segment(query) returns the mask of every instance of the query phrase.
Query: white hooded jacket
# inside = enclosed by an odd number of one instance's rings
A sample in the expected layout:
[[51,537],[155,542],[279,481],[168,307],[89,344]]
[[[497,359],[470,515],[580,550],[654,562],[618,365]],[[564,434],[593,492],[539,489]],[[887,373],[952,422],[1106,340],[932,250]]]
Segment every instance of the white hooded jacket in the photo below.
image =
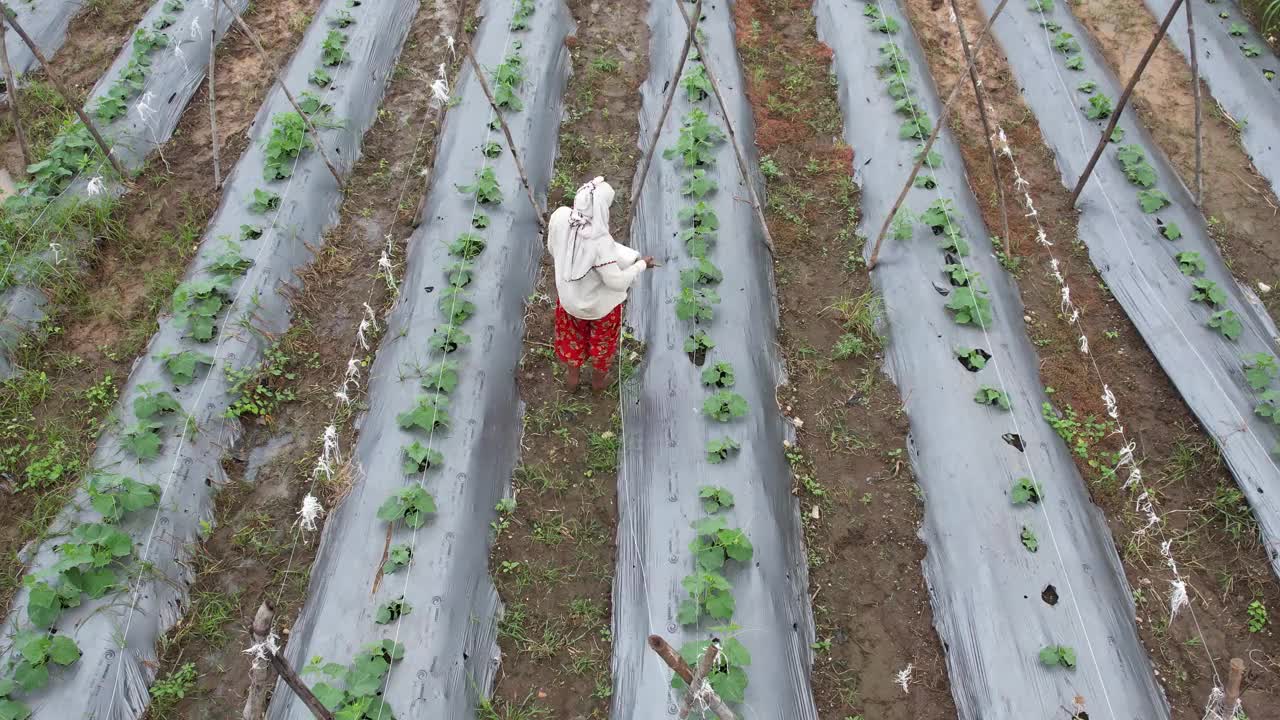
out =
[[579,187],[572,208],[560,207],[550,216],[547,233],[547,247],[554,260],[557,291],[560,303],[567,313],[579,319],[595,320],[604,316],[626,300],[628,288],[647,266],[636,251],[614,241],[609,230],[609,208],[614,198],[614,190],[601,176]]

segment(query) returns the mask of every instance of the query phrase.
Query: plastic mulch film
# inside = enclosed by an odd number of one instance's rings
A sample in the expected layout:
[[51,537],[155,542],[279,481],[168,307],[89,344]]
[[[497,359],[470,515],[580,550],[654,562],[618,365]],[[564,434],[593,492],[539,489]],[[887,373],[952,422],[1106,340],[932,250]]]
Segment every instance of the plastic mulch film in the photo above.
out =
[[[1132,112],[1126,112],[1117,125],[1120,136],[1106,148],[1079,200],[1079,239],[1087,246],[1094,265],[1202,426],[1211,434],[1257,517],[1274,571],[1280,572],[1280,449],[1280,426],[1254,412],[1263,397],[1248,384],[1243,366],[1248,359],[1276,355],[1277,334],[1274,323],[1257,297],[1233,279],[1187,189]],[[1094,102],[1077,91],[1078,83],[1095,83],[1095,94],[1118,99],[1122,88],[1071,13],[1061,8],[1043,15],[1012,2],[993,27],[1047,144],[1054,153],[1065,186],[1074,187],[1093,150],[1106,121],[1089,119],[1079,105]],[[1192,302],[1197,285],[1214,296],[1211,302]],[[982,7],[989,13],[995,2],[982,1]]]
[[[157,0],[91,93],[84,106],[123,167],[130,172],[141,168],[147,158],[171,137],[187,105],[205,77],[208,65],[214,0]],[[35,247],[28,256],[15,259],[10,287],[0,292],[0,379],[11,377],[15,372],[10,355],[18,343],[44,320],[45,295],[37,285],[50,266],[65,260],[72,248],[62,247],[55,250]],[[92,202],[95,195],[104,197],[121,194],[124,188],[116,182],[102,180],[112,172],[104,158],[72,180],[54,203]],[[217,37],[220,41],[233,19],[223,6],[218,18]],[[238,13],[248,7],[248,0],[229,0]],[[103,102],[115,104],[116,110],[105,111]],[[12,5],[23,6],[26,0],[19,0]]]
[[[316,655],[346,667],[368,644],[391,640],[403,644],[405,655],[392,664],[380,695],[399,719],[473,719],[479,698],[488,696],[499,662],[496,634],[502,608],[487,567],[495,505],[506,495],[518,455],[522,413],[514,375],[522,350],[525,308],[544,249],[535,212],[528,201],[504,136],[468,63],[461,72],[440,138],[423,223],[408,241],[408,256],[400,291],[370,373],[368,399],[352,461],[355,480],[346,498],[329,515],[312,572],[308,602],[291,633],[285,652],[297,668]],[[485,17],[471,44],[496,91],[492,72],[521,58],[524,79],[513,87],[522,109],[503,112],[533,188],[542,195],[551,177],[570,62],[565,41],[575,25],[560,0],[538,1],[521,30],[511,30],[514,2],[489,0],[477,12]],[[378,517],[380,507],[400,491],[422,488],[434,498],[435,510],[417,530],[403,519],[391,524]],[[311,712],[282,684],[276,690],[268,717],[274,720],[311,718]],[[502,197],[499,203],[479,203],[474,193],[459,190],[490,170]],[[390,548],[408,548],[413,560],[388,572],[382,571]],[[393,620],[379,609],[401,598],[411,609]],[[456,302],[471,303],[469,317],[453,320],[445,310]],[[415,444],[430,458],[414,469],[405,449]],[[458,346],[444,354],[433,341],[448,333]],[[471,233],[484,244],[468,251],[460,239]],[[473,226],[475,213],[487,215],[487,228]],[[469,263],[469,282],[462,283],[460,261]]]
[[[898,386],[910,420],[909,450],[916,478],[924,493],[924,573],[960,719],[1054,717],[1083,711],[1094,717],[1155,720],[1171,716],[1135,627],[1133,601],[1106,522],[1094,505],[1067,449],[1043,418],[1037,357],[1026,336],[1019,293],[997,263],[954,141],[943,131],[922,174],[929,179],[910,191],[904,206],[918,215],[946,198],[953,204],[919,223],[902,239],[888,238],[872,277],[885,301],[888,332],[888,369]],[[924,56],[901,9],[895,3],[819,0],[815,8],[820,36],[833,48],[846,140],[855,149],[856,180],[861,188],[862,232],[872,238],[889,212],[914,161],[919,140],[903,138],[919,111],[937,119],[941,107]],[[972,372],[957,358],[957,347],[989,353],[985,366]],[[968,254],[939,247],[954,236],[972,249]],[[895,112],[895,99],[916,99],[917,107],[904,115]],[[984,297],[989,307],[965,299],[970,290]],[[874,26],[896,26],[896,33],[879,33]]]
[[[1214,97],[1241,126],[1239,133],[1240,140],[1256,168],[1270,183],[1275,192],[1280,193],[1280,76],[1280,60],[1260,35],[1250,24],[1237,4],[1224,2],[1189,2],[1194,18],[1199,71]],[[1185,56],[1189,56],[1190,41],[1186,30],[1185,7],[1179,9],[1179,16],[1169,28],[1167,36]],[[1174,0],[1143,0],[1157,19],[1163,19]]]
[[[83,488],[56,521],[50,539],[31,551],[29,576],[65,588],[72,576],[54,571],[58,564],[79,576],[80,585],[101,587],[101,569],[114,573],[115,583],[101,596],[74,592],[77,605],[61,611],[53,624],[58,634],[73,639],[84,655],[66,667],[54,667],[45,689],[11,696],[30,706],[36,719],[134,720],[145,711],[156,666],[158,641],[181,619],[188,605],[192,551],[213,519],[214,495],[227,480],[219,461],[241,435],[239,423],[226,417],[227,408],[238,397],[228,371],[254,370],[270,340],[287,330],[290,318],[288,287],[323,241],[323,233],[336,223],[343,193],[315,150],[306,150],[277,169],[289,178],[265,180],[267,141],[274,125],[297,117],[278,87],[258,113],[248,145],[225,185],[222,201],[206,232],[196,259],[174,299],[185,318],[165,317],[121,392],[115,420],[100,438],[89,475],[118,475],[158,487],[158,508],[136,510],[114,524],[90,506]],[[321,131],[321,143],[341,172],[347,175],[358,157],[364,132],[372,125],[387,81],[419,4],[414,0],[362,4],[345,32],[347,58],[329,70],[333,83],[319,95],[340,123]],[[321,5],[283,77],[291,88],[306,88],[309,74],[322,66],[322,44],[332,29],[327,20],[347,7],[347,0],[329,0]],[[21,590],[6,621],[4,674],[18,661],[10,641],[34,630],[30,589]],[[70,546],[92,544],[95,538],[110,538],[105,569],[81,564]],[[122,558],[115,533],[122,531],[133,548]],[[165,363],[189,351],[188,363]],[[193,336],[213,336],[206,342],[195,342]]]
[[[704,257],[724,275],[718,283],[694,283],[694,288],[717,292],[722,301],[709,305],[715,317],[694,322],[676,316],[683,291],[681,273],[698,267],[696,256],[679,235],[691,225],[678,214],[700,202],[684,192],[698,171],[685,168],[681,158],[665,159],[662,152],[676,145],[683,124],[706,112],[706,123],[726,135],[726,121],[747,141],[748,163],[755,168],[753,120],[736,51],[731,4],[705,3],[699,28],[709,57],[689,59],[683,78],[697,77],[704,62],[720,84],[730,116],[726,118],[710,94],[695,102],[681,86],[662,130],[650,174],[635,209],[631,238],[637,252],[654,256],[663,266],[644,273],[630,295],[626,318],[648,349],[635,375],[624,384],[622,399],[623,448],[618,483],[618,555],[613,593],[614,691],[611,715],[615,720],[648,719],[673,715],[684,691],[671,688],[672,672],[645,643],[649,633],[664,636],[675,648],[704,646],[713,636],[724,641],[730,663],[712,683],[744,719],[817,719],[809,678],[814,634],[798,509],[783,445],[790,427],[779,412],[774,393],[784,374],[776,352],[777,308],[773,293],[772,260],[729,141],[717,144],[704,171],[719,187],[701,200],[719,219]],[[718,573],[731,584],[732,612],[712,598],[696,623],[680,615],[689,595],[684,579],[699,575],[698,558],[689,546],[697,534],[691,524],[709,519],[742,531],[755,549],[748,561],[728,559]],[[648,81],[642,86],[641,139],[649,141],[687,33],[683,18],[669,2],[653,2],[649,14],[651,49]],[[703,487],[721,487],[733,493],[733,507],[711,514],[699,496]],[[716,343],[698,366],[685,350],[686,340],[699,331]],[[705,385],[703,372],[711,370],[727,362],[734,373],[724,389]],[[711,461],[707,444],[725,438],[739,445],[720,462]],[[730,401],[721,420],[709,415],[703,405],[716,396]],[[741,643],[742,652],[733,651],[728,643]]]
[[[15,15],[17,20],[46,58],[51,60],[64,43],[70,23],[86,4],[86,0],[9,0],[6,4]],[[21,76],[39,69],[38,61],[18,34],[5,24],[3,28],[11,67],[20,87],[22,83]],[[7,99],[7,92],[0,92],[0,100]]]

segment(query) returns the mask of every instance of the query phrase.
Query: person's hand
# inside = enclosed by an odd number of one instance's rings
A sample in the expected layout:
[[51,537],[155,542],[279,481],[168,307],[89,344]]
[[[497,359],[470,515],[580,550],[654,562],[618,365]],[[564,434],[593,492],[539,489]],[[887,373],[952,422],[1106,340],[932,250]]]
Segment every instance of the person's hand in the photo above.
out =
[[645,256],[640,259],[645,263],[647,268],[652,268],[657,266],[657,265],[653,256]]

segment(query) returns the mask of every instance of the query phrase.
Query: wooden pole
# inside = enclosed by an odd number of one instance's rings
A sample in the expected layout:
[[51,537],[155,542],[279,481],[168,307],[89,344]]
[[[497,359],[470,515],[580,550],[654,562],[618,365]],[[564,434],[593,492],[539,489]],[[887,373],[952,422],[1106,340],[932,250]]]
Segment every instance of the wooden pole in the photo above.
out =
[[109,147],[96,127],[53,70],[48,60],[20,24],[5,2],[0,1],[0,13],[28,47],[61,97],[76,113],[117,174],[122,180],[126,178],[125,170],[111,152]]
[[280,655],[267,650],[266,655],[271,665],[285,682],[314,715],[319,720],[334,720],[334,715],[325,708],[296,673]]
[[[640,172],[631,189],[630,195],[629,206],[633,208],[644,185],[657,146],[658,140],[673,102],[674,97],[679,87],[679,83],[697,28],[696,20],[690,20],[688,24],[688,32],[673,76],[668,85],[663,107],[654,128],[650,146],[642,163]],[[697,0],[692,18],[701,18],[702,0]]]
[[1189,45],[1190,66],[1192,75],[1195,131],[1195,198],[1197,206],[1201,207],[1203,203],[1202,118],[1200,77],[1198,70],[1197,46],[1194,25],[1192,4],[1191,0],[1185,0],[1185,5]]
[[951,10],[955,17],[959,36],[965,59],[968,64],[970,80],[974,90],[980,119],[988,145],[993,176],[998,193],[1002,222],[1004,242],[1009,253],[1013,253],[1013,238],[1011,237],[1005,195],[997,156],[992,139],[992,134],[976,66],[976,62],[967,38],[967,32],[956,0],[950,0]]
[[684,18],[695,29],[691,34],[693,43],[702,59],[708,80],[724,118],[730,141],[734,150],[739,169],[745,183],[759,222],[763,231],[765,244],[772,256],[775,248],[773,241],[751,173],[748,168],[729,113],[712,70],[707,63],[709,57],[696,33],[696,21],[691,19],[684,5],[685,0],[674,0]]
[[709,644],[692,676],[687,690],[681,701],[678,716],[681,720],[686,720],[697,701],[698,696],[706,682],[720,651],[718,642],[714,641]]
[[33,160],[22,123],[19,110],[19,103],[17,83],[8,56],[4,27],[0,24],[0,63],[2,67],[7,88],[8,104],[9,115],[14,126],[15,134],[20,146],[24,161],[24,167],[33,164]]
[[473,67],[478,81],[496,117],[499,121],[520,178],[531,204],[535,211],[535,215],[541,228],[545,233],[546,225],[542,208],[538,205],[525,172],[509,128],[496,102],[484,77],[484,72],[475,57],[470,44],[466,43],[465,48],[466,55]]
[[[439,134],[443,128],[442,121],[449,106],[448,102],[442,102],[436,109],[433,121],[437,129],[437,134],[430,146],[424,164],[426,175],[421,194],[411,222],[411,227],[416,229],[423,221],[429,193],[433,179],[434,161],[440,145],[440,139]],[[470,42],[470,38],[462,38],[464,26],[463,19],[468,12],[464,1],[458,9],[452,38],[459,38],[458,42],[465,44]],[[456,84],[457,76],[455,72],[453,85]],[[455,54],[453,60],[457,59]]]
[[1226,716],[1229,720],[1235,718],[1235,710],[1241,694],[1241,688],[1245,666],[1244,661],[1239,658],[1234,658],[1230,661],[1229,676],[1225,693],[1225,701],[1224,708]]
[[[249,673],[250,684],[242,714],[242,720],[260,720],[265,713],[267,697],[273,683],[273,670],[270,665],[254,661],[251,665]],[[252,640],[254,645],[265,642],[269,636],[275,610],[265,598],[257,611],[251,627]]]
[[[692,688],[695,675],[693,670],[663,638],[657,635],[650,635],[647,642],[650,648],[678,675]],[[736,720],[736,716],[713,691],[707,698],[710,708],[720,720]],[[705,661],[706,654],[702,657]]]
[[1073,191],[1070,200],[1070,205],[1074,207],[1077,200],[1110,138],[1134,88],[1183,2],[1183,0],[1175,0],[1127,84],[1105,130],[1101,135],[1100,140]]
[[208,78],[209,107],[215,189],[220,189],[222,185],[220,158],[220,147],[216,111],[216,90],[215,86],[217,34],[219,30],[218,19],[221,3],[215,1],[213,9],[208,68],[207,72]]
[[314,140],[316,149],[337,183],[340,189],[345,189],[345,183],[335,167],[330,161],[324,149],[317,130],[306,113],[301,108],[284,81],[283,75],[279,67],[267,53],[257,37],[256,33],[245,24],[237,11],[229,4],[228,0],[220,0],[226,9],[231,12],[235,23],[250,40],[272,70],[276,82],[282,89],[288,101],[296,112],[303,120]]
[[[890,211],[886,216],[875,241],[868,263],[869,271],[875,267],[884,238],[894,217],[912,186],[916,177],[947,119],[952,105],[963,85],[963,79],[957,79],[944,103],[941,115],[937,120],[907,179]],[[967,69],[971,69],[988,37],[990,29],[1009,1],[1001,0],[984,27],[976,43],[972,48],[972,56],[967,64]]]

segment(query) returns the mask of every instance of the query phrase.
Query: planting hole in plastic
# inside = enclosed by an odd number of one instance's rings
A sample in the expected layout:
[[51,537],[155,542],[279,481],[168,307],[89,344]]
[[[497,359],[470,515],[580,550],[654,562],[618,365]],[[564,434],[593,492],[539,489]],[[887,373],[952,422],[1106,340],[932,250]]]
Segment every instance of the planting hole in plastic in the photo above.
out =
[[1020,435],[1013,433],[1006,433],[1001,437],[1004,441],[1016,449],[1021,452],[1025,452],[1025,445]]
[[[958,362],[967,370],[971,372],[977,372],[983,368],[974,364],[969,355],[957,356]],[[975,354],[982,357],[984,362],[991,359],[991,354],[981,348],[975,348],[970,351],[970,355]]]
[[1058,594],[1054,585],[1048,584],[1041,593],[1042,600],[1047,604],[1051,606],[1055,606],[1059,599]]

